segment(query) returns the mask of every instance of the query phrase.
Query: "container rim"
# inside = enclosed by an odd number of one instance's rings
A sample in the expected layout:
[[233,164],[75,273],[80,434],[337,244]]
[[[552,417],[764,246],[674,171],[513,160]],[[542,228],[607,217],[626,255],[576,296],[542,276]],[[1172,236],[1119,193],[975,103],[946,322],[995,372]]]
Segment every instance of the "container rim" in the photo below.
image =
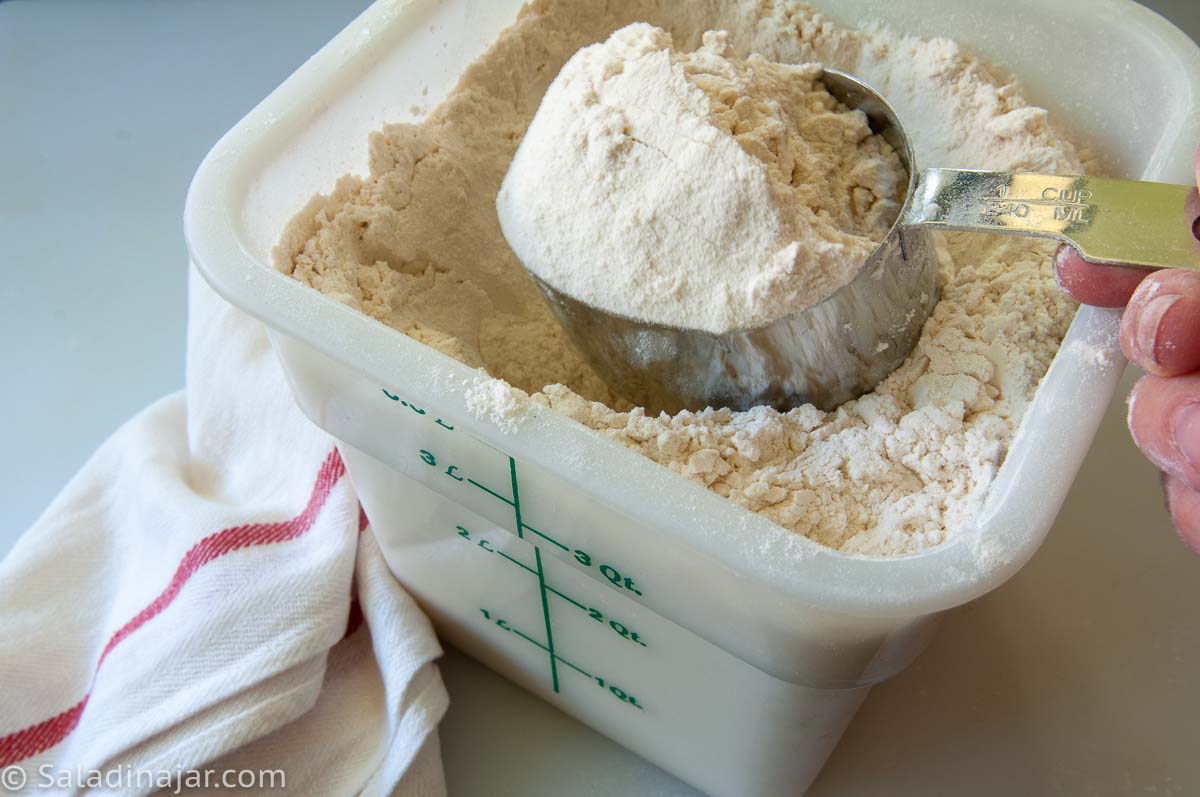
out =
[[[514,434],[477,420],[465,405],[464,390],[487,379],[479,372],[294,281],[251,253],[239,211],[252,185],[259,159],[310,121],[327,93],[344,89],[355,68],[367,68],[405,27],[402,13],[422,1],[378,0],[295,72],[220,139],[201,164],[189,188],[183,219],[190,260],[212,288],[232,305],[390,389],[403,387],[407,373],[435,370],[444,377],[420,382],[420,390],[479,440],[546,469],[553,467],[549,439],[572,450],[572,470],[557,475],[600,502],[615,505],[590,486],[615,471],[625,473],[620,511],[790,599],[827,611],[867,617],[916,617],[970,601],[1007,581],[1034,553],[1046,535],[1030,530],[1051,525],[1070,484],[1042,506],[1002,513],[1015,498],[1017,472],[1034,460],[1020,443],[1033,417],[1062,407],[1039,390],[974,527],[926,553],[878,559],[841,553],[792,533],[549,410],[536,406]],[[1120,15],[1123,33],[1147,41],[1192,78],[1173,115],[1179,124],[1166,130],[1141,177],[1181,180],[1180,157],[1200,131],[1200,48],[1167,20],[1130,0],[1060,0],[1058,5],[1095,15]],[[1082,344],[1114,365],[1091,374],[1080,358],[1056,357],[1051,369],[1090,382],[1098,401],[1061,430],[1068,438],[1092,440],[1125,365],[1116,340],[1116,311],[1084,307],[1077,315],[1059,353]],[[661,507],[664,490],[679,495],[678,506]],[[1075,474],[1083,455],[1077,461],[1052,463]],[[1012,0],[1011,4],[1036,5],[1036,0]]]

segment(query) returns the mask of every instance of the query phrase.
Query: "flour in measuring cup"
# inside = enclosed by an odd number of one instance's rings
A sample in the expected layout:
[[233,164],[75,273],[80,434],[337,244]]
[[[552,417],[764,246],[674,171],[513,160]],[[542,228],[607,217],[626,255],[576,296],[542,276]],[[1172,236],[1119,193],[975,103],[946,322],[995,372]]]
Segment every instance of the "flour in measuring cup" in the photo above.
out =
[[866,115],[840,104],[823,85],[821,64],[789,65],[736,56],[725,32],[708,31],[699,50],[682,53],[664,30],[640,23],[622,28],[603,43],[579,50],[551,85],[516,154],[496,202],[505,237],[525,266],[553,287],[591,306],[651,323],[718,332],[760,326],[812,306],[849,282],[888,232],[902,204],[907,175],[892,147],[869,127]]
[[1050,247],[1019,239],[963,235],[944,236],[943,295],[908,361],[869,395],[827,414],[807,405],[784,414],[765,407],[739,413],[722,410],[654,417],[621,403],[575,352],[501,234],[494,203],[509,164],[551,81],[574,52],[638,21],[667,30],[678,49],[696,50],[709,30],[723,30],[737,58],[756,53],[782,63],[821,62],[857,75],[888,97],[910,131],[920,164],[1005,170],[1076,171],[1087,160],[1049,124],[1046,111],[1027,105],[1016,83],[943,39],[921,40],[876,27],[858,31],[836,26],[805,5],[787,0],[610,0],[542,0],[528,4],[519,17],[463,75],[455,90],[420,123],[388,125],[370,138],[370,175],[342,177],[328,195],[314,197],[290,222],[274,252],[276,265],[295,278],[498,379],[471,394],[473,411],[510,429],[533,402],[564,414],[789,530],[844,551],[875,555],[910,554],[936,545],[971,525],[1036,388],[1064,335],[1075,308],[1054,283]]

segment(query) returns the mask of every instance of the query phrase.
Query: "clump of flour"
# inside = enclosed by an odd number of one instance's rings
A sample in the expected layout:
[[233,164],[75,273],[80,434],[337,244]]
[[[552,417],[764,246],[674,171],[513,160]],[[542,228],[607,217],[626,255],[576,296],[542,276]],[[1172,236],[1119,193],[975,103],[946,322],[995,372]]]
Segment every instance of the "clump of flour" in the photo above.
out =
[[479,419],[495,424],[506,434],[510,434],[519,429],[532,405],[529,394],[499,379],[489,379],[473,384],[466,392],[465,397],[468,410]]
[[814,304],[849,282],[890,228],[899,211],[908,177],[890,144],[870,130],[866,115],[843,106],[821,84],[821,64],[788,65],[770,62],[759,56],[737,57],[725,32],[705,31],[700,49],[681,53],[664,30],[640,23],[621,28],[606,41],[576,52],[550,86],[514,158],[497,199],[498,216],[507,241],[526,266],[554,288],[598,308],[652,323],[718,332],[763,325]]
[[872,393],[829,414],[806,406],[782,414],[762,407],[742,414],[722,410],[653,417],[619,402],[570,345],[501,233],[494,202],[515,151],[553,78],[574,53],[637,21],[667,30],[679,50],[695,50],[709,30],[725,30],[733,54],[792,64],[820,62],[859,76],[887,96],[913,138],[919,164],[1003,170],[1080,170],[1083,159],[1051,126],[1044,110],[1027,105],[1016,82],[980,62],[946,39],[922,40],[879,29],[848,31],[792,0],[536,0],[463,75],[455,91],[418,124],[388,125],[370,139],[370,174],[342,178],[329,195],[314,197],[290,222],[274,252],[280,270],[435,348],[487,372],[587,426],[797,533],[842,550],[884,555],[916,552],[938,544],[972,523],[1034,391],[1059,346],[1075,308],[1054,283],[1050,247],[1012,238],[966,235],[944,236],[943,295],[909,360]]

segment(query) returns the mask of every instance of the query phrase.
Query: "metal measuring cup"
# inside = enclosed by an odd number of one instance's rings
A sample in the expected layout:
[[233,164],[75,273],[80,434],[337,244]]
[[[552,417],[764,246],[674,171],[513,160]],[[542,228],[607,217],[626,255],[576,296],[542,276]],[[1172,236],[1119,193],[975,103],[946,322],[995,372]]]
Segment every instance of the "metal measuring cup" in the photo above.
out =
[[1054,238],[1074,245],[1088,260],[1119,265],[1200,269],[1200,204],[1191,186],[1075,176],[930,168],[919,173],[910,141],[896,113],[876,91],[849,74],[826,68],[821,79],[830,93],[847,107],[865,112],[871,128],[892,146],[909,176],[905,201],[889,233],[850,282],[816,304],[761,327],[716,333],[649,323],[593,307],[562,292],[530,273],[574,344],[614,392],[651,412],[728,407],[739,411],[766,404],[784,410],[809,402],[827,411],[872,389],[909,356],[940,294],[936,250],[930,238],[930,230],[977,231]]

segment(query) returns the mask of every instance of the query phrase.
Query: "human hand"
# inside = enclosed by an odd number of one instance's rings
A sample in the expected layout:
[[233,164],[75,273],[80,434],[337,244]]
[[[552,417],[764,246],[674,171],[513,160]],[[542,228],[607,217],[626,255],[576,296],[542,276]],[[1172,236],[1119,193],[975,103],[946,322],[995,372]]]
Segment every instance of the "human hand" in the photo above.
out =
[[[1088,262],[1066,244],[1056,254],[1056,269],[1060,285],[1082,303],[1108,307],[1125,307],[1119,336],[1126,356],[1146,372],[1133,389],[1129,403],[1128,423],[1134,440],[1146,457],[1161,470],[1167,504],[1178,533],[1191,550],[1200,555],[1200,272],[1168,269],[1157,271],[1100,265]],[[1200,151],[1197,152],[1197,175],[1200,182]],[[1200,218],[1193,227],[1200,233]]]

